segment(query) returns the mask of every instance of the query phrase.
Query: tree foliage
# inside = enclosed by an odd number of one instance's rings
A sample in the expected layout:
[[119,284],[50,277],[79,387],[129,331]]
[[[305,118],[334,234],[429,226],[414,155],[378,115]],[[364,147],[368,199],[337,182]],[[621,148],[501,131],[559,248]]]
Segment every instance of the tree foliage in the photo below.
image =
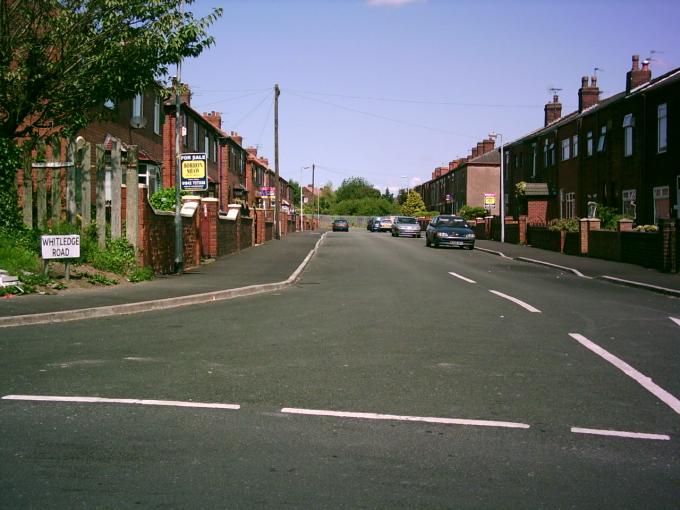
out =
[[[134,94],[150,88],[160,89],[159,80],[168,74],[169,66],[184,58],[197,56],[215,42],[206,30],[223,12],[216,8],[208,16],[197,19],[190,11],[181,9],[181,0],[0,0],[0,138],[34,137],[61,129],[67,134],[75,132],[103,113],[99,107],[108,99],[118,100],[131,98]],[[194,0],[184,0],[189,6]]]
[[4,193],[0,198],[0,225],[11,227],[18,222],[17,196],[8,183],[13,183],[18,166],[14,160],[21,157],[16,149],[20,141],[25,152],[30,150],[36,140],[58,135],[68,137],[92,121],[110,115],[102,105],[107,100],[124,100],[148,89],[164,90],[160,80],[167,75],[171,65],[185,58],[197,56],[215,42],[206,30],[223,13],[219,7],[203,18],[195,18],[191,12],[182,8],[182,3],[190,7],[194,0],[0,0],[0,161],[0,186]]
[[380,191],[376,189],[365,178],[359,177],[351,177],[345,179],[335,193],[335,198],[337,202],[341,202],[345,200],[353,199],[372,198],[380,198]]
[[424,203],[420,195],[415,190],[410,190],[407,195],[405,201],[401,206],[401,213],[406,216],[420,216],[426,214],[426,208]]

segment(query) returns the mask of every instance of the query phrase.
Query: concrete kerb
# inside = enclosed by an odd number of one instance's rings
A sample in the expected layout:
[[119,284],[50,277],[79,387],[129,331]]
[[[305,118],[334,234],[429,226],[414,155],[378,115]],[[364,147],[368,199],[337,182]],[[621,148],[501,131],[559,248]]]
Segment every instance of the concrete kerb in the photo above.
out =
[[117,305],[53,312],[5,317],[0,317],[0,328],[63,322],[120,315],[124,315],[163,310],[249,296],[281,290],[289,287],[297,281],[326,236],[325,232],[289,278],[284,281],[209,292],[184,296]]
[[660,293],[680,298],[680,290],[671,289],[664,287],[628,280],[623,279],[605,275],[603,275],[596,278],[617,284],[649,290]]
[[650,284],[628,280],[611,276],[604,275],[593,277],[587,276],[576,269],[547,262],[539,260],[523,257],[510,257],[499,251],[477,247],[481,251],[500,256],[504,258],[532,263],[571,272],[577,276],[587,279],[601,279],[616,284],[643,289],[672,296],[676,297],[680,297],[680,291]]
[[476,246],[475,249],[484,252],[499,256],[503,258],[510,259],[512,260],[513,258],[508,256],[503,253],[499,251],[489,249]]
[[592,277],[585,275],[576,269],[547,262],[529,258],[521,257],[517,257],[516,260],[518,260],[546,266],[551,267],[570,272],[581,278],[592,279]]

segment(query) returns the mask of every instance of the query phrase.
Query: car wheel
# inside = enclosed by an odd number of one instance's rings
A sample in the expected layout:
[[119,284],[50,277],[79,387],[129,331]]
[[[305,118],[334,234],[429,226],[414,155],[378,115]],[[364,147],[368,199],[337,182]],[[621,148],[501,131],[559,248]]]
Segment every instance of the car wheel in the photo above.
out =
[[421,234],[417,234],[417,238],[421,238],[422,237]]
[[466,246],[465,248],[469,250],[473,250],[474,249],[474,245],[470,245],[472,246]]
[[425,243],[426,247],[430,247],[431,245],[429,238],[428,239],[427,234],[425,238]]

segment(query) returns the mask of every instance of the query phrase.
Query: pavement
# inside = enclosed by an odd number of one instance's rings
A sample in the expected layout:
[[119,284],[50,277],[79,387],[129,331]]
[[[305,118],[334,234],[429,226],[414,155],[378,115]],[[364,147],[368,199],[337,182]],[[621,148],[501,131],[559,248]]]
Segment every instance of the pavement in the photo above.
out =
[[214,261],[186,271],[181,275],[160,276],[151,281],[120,287],[95,287],[90,290],[68,291],[54,295],[33,294],[0,300],[0,328],[4,327],[57,322],[165,309],[275,291],[294,284],[320,243],[323,234],[317,231],[291,234],[278,241],[273,241],[222,257]]
[[[317,231],[295,233],[274,241],[223,257],[179,275],[161,276],[152,281],[121,287],[95,288],[91,290],[53,295],[29,295],[0,300],[0,328],[5,327],[64,321],[165,309],[251,295],[283,289],[295,283],[320,244],[323,234]],[[584,278],[596,278],[680,297],[680,275],[664,273],[634,265],[564,254],[525,246],[482,240],[477,240],[476,249],[487,253],[528,263],[538,264],[573,273]]]

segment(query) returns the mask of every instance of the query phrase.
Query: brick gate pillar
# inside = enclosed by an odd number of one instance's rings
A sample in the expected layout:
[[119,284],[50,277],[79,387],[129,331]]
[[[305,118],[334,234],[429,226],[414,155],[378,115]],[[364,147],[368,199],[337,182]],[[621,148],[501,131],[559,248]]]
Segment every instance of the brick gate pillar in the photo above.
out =
[[592,230],[599,230],[600,228],[601,220],[597,218],[582,218],[579,223],[580,235],[580,253],[584,255],[588,254],[589,242],[589,232]]

